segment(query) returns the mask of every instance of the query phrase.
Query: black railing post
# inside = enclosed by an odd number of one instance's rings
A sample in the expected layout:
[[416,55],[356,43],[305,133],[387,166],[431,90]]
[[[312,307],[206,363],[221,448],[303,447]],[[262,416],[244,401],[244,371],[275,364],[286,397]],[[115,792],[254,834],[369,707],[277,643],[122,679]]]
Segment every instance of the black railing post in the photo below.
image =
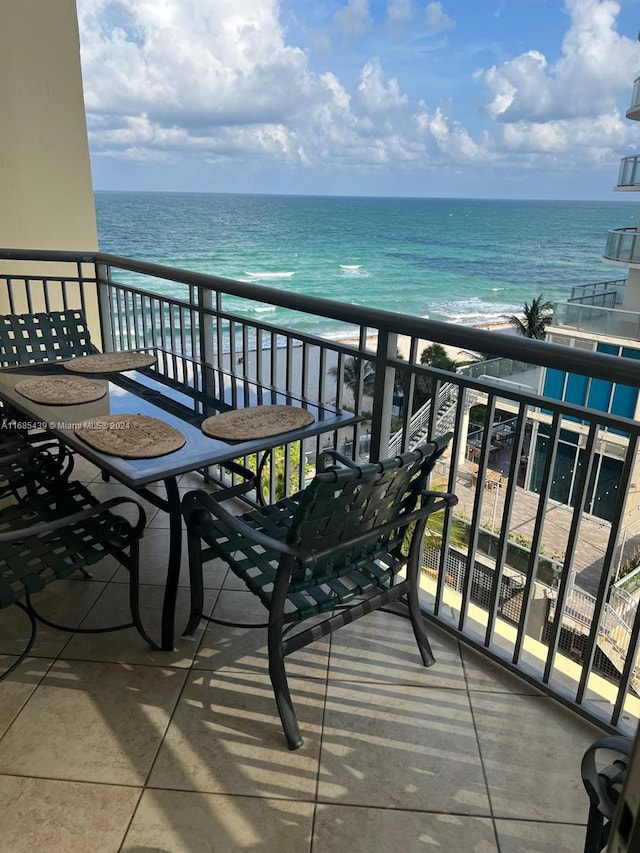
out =
[[387,457],[391,432],[393,398],[395,382],[395,368],[388,365],[389,359],[395,359],[397,352],[398,334],[381,331],[378,336],[375,364],[374,406],[372,414],[370,448],[369,453],[371,461]]

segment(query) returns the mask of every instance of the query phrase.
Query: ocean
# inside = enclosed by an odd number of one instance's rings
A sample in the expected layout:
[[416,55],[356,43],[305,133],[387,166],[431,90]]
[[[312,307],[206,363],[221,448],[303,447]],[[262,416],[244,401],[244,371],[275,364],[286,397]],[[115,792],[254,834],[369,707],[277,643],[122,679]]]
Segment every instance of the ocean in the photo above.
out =
[[[573,285],[624,277],[625,271],[601,262],[608,229],[635,226],[640,215],[640,203],[631,199],[595,202],[281,196],[173,193],[96,192],[96,204],[100,250],[106,252],[312,295],[431,319],[469,324],[496,322],[521,310],[523,304],[540,294],[552,301],[567,298]],[[252,310],[269,312],[268,322],[286,324],[286,313],[265,304]],[[331,331],[319,326],[305,329],[322,335]]]

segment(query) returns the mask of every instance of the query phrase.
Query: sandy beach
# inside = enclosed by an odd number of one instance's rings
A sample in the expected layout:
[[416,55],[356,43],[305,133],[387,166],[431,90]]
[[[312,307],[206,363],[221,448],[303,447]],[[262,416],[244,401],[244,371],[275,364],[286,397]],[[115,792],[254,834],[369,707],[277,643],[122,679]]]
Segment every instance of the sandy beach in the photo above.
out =
[[[450,359],[457,363],[484,358],[482,353],[469,350],[464,350],[452,346],[442,345]],[[489,331],[515,335],[515,330],[511,324],[506,321],[485,322],[470,324],[474,328]],[[398,350],[403,359],[408,361],[410,356],[411,338],[401,335],[398,340]],[[417,348],[418,360],[423,350],[434,342],[427,339],[419,339]],[[367,349],[376,351],[378,336],[374,334],[367,337]],[[352,346],[358,346],[359,338],[355,336],[341,339],[340,343]]]

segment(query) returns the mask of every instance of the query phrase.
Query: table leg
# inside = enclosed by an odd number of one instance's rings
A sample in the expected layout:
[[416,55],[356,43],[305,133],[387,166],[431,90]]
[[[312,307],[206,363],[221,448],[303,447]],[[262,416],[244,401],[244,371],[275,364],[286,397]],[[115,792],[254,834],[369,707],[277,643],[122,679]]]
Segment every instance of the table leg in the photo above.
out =
[[170,651],[174,650],[175,626],[175,616],[181,563],[182,545],[182,520],[180,498],[177,482],[175,476],[164,480],[167,496],[170,531],[169,554],[162,613],[161,632],[161,646],[163,651]]

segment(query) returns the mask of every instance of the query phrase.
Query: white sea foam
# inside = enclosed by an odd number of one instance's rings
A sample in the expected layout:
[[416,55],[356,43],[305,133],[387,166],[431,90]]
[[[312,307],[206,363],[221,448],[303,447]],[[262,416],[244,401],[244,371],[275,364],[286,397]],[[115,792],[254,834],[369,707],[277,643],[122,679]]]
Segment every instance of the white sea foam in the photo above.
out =
[[340,264],[340,272],[343,277],[358,278],[365,278],[370,276],[370,272],[362,267],[360,264],[348,265]]
[[269,271],[254,272],[246,271],[245,274],[246,275],[253,279],[285,279],[293,277],[295,275],[295,271],[283,271],[267,272]]

